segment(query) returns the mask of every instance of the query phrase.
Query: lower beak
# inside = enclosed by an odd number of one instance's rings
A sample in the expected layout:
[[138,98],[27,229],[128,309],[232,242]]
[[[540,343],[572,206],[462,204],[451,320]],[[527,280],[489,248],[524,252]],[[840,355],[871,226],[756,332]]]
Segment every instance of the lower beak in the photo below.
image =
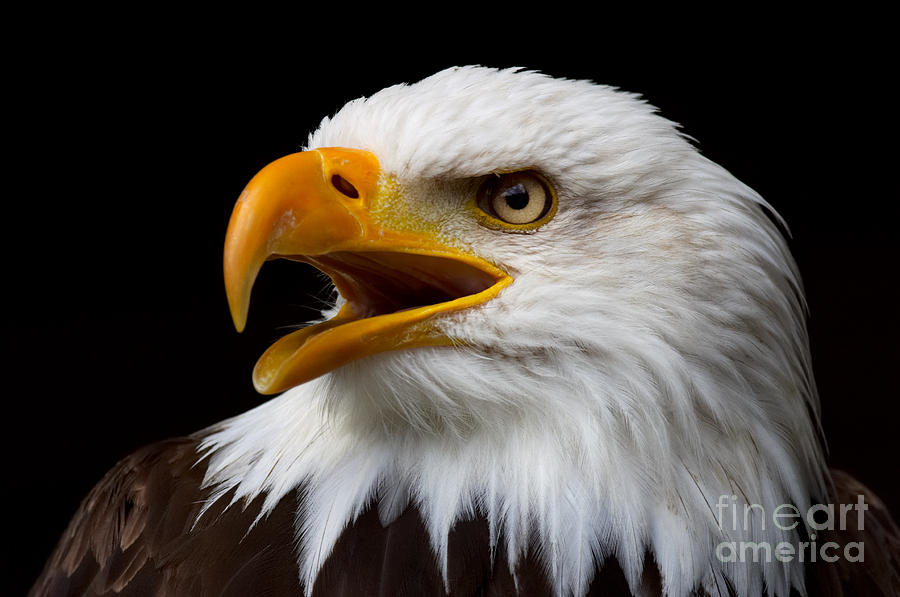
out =
[[311,263],[329,276],[346,302],[333,319],[301,329],[278,340],[261,356],[252,375],[257,391],[268,394],[289,389],[355,360],[381,352],[426,346],[449,346],[460,342],[441,333],[435,323],[436,316],[481,305],[496,296],[513,279],[489,262],[441,244],[426,233],[384,227],[372,219],[370,206],[382,197],[378,160],[370,152],[339,148],[326,148],[289,155],[268,165],[252,179],[238,200],[227,228],[224,256],[225,285],[232,317],[239,332],[245,327],[252,285],[265,260],[280,257]]

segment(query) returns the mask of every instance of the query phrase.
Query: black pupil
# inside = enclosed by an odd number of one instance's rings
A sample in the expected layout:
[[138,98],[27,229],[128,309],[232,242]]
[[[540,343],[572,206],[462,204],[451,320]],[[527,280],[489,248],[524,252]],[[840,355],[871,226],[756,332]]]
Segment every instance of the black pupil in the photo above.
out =
[[502,195],[509,207],[515,210],[520,210],[526,207],[529,201],[529,195],[523,184],[517,184],[503,191]]

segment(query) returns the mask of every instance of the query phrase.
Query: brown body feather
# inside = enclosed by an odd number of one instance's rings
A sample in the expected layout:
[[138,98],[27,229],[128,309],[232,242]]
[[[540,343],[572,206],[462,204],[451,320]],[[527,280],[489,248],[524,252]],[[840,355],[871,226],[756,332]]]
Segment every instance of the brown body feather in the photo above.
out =
[[118,463],[85,498],[31,592],[34,596],[77,595],[199,595],[285,595],[297,591],[297,565],[293,550],[295,499],[287,496],[264,521],[248,533],[249,526],[260,509],[259,502],[242,508],[240,503],[226,509],[228,495],[213,506],[194,524],[206,496],[201,486],[206,466],[197,464],[197,439],[180,439],[158,443],[138,451]]
[[[86,497],[32,589],[31,596],[168,595],[302,595],[295,549],[295,521],[299,492],[290,492],[270,514],[251,527],[262,501],[231,506],[227,495],[196,520],[208,493],[201,487],[206,465],[197,461],[198,438],[165,441],[145,448],[119,462]],[[380,523],[376,507],[368,509],[346,529],[320,571],[312,593],[317,597],[346,596],[408,596],[445,595],[444,581],[419,513],[412,507],[386,527]],[[835,495],[839,503],[855,503],[861,493],[869,505],[864,531],[855,527],[855,516],[848,517],[849,528],[838,536],[820,537],[819,541],[865,541],[865,562],[817,562],[808,568],[809,594],[839,597],[863,595],[900,595],[900,533],[883,504],[849,475],[835,472]],[[534,552],[521,559],[513,579],[502,545],[492,554],[486,520],[478,519],[457,523],[448,540],[448,583],[451,596],[550,595],[550,587]],[[609,560],[595,576],[589,595],[631,595],[616,560]],[[660,576],[649,556],[639,592],[641,597],[661,594]]]

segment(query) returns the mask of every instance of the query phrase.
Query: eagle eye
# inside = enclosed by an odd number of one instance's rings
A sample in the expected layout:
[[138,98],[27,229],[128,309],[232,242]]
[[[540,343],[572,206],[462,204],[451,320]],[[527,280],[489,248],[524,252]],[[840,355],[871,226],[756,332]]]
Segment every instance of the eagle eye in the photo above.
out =
[[555,196],[548,182],[534,171],[521,171],[505,174],[489,176],[482,184],[478,191],[477,206],[488,216],[483,223],[492,228],[517,231],[531,230],[549,220],[555,210]]

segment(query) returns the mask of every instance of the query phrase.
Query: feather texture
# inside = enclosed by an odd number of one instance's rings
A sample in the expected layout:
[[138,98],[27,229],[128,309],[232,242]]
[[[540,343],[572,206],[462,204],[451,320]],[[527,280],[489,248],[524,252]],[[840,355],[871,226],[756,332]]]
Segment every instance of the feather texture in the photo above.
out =
[[[392,225],[393,214],[413,212],[436,226],[443,242],[460,244],[514,275],[515,283],[489,304],[442,319],[438,324],[466,347],[388,353],[350,364],[227,423],[206,441],[211,463],[207,481],[246,499],[266,493],[270,506],[299,482],[309,481],[309,509],[299,522],[300,566],[307,583],[315,578],[342,528],[357,518],[367,500],[376,499],[388,519],[400,494],[418,507],[446,578],[447,537],[456,522],[483,513],[514,571],[531,538],[537,536],[541,558],[557,594],[582,594],[599,562],[615,556],[631,586],[637,586],[648,551],[657,559],[667,594],[683,595],[701,587],[712,595],[731,585],[742,595],[785,594],[804,585],[801,568],[778,562],[735,565],[719,561],[713,551],[724,535],[711,508],[720,495],[735,495],[770,512],[783,503],[803,509],[825,496],[825,473],[817,430],[817,398],[811,374],[799,276],[776,224],[765,215],[766,202],[722,168],[703,158],[675,127],[637,97],[588,82],[559,80],[528,71],[457,68],[350,103],[310,136],[309,147],[348,146],[375,152],[392,189],[392,207],[379,216]],[[479,227],[461,209],[479,176],[523,168],[536,168],[551,181],[560,196],[558,216],[533,235],[511,235]],[[797,543],[798,534],[771,527],[742,529],[739,540]]]
[[[535,594],[580,595],[617,589],[639,595],[787,595],[806,591],[806,567],[799,561],[730,561],[716,553],[723,541],[797,544],[810,535],[808,526],[746,525],[730,510],[716,511],[722,495],[771,513],[787,503],[803,511],[831,495],[819,435],[818,400],[811,367],[800,276],[769,207],[759,195],[700,154],[677,127],[636,96],[585,81],[560,80],[529,71],[451,68],[413,85],[399,85],[349,103],[310,135],[309,148],[339,146],[370,150],[381,163],[383,195],[375,202],[372,219],[401,230],[410,214],[445,244],[463,248],[509,272],[515,281],[483,306],[443,316],[433,322],[460,346],[388,352],[352,362],[205,432],[197,447],[203,478],[195,487],[202,501],[176,519],[188,537],[204,533],[206,521],[254,505],[244,530],[249,538],[291,511],[291,565],[305,594]],[[528,168],[538,170],[557,191],[557,216],[532,234],[510,234],[482,227],[467,208],[482,176]],[[148,536],[149,513],[88,537],[78,523],[55,561],[70,576],[85,560],[89,540],[110,588],[138,577],[157,556],[141,547]],[[122,468],[83,507],[90,520],[98,497],[121,502]],[[889,546],[897,534],[888,516],[874,542]],[[882,561],[883,577],[896,579],[897,563],[889,557]],[[139,478],[128,481],[128,496],[142,492]],[[109,544],[130,557],[111,559]],[[344,303],[338,295],[328,317]]]

